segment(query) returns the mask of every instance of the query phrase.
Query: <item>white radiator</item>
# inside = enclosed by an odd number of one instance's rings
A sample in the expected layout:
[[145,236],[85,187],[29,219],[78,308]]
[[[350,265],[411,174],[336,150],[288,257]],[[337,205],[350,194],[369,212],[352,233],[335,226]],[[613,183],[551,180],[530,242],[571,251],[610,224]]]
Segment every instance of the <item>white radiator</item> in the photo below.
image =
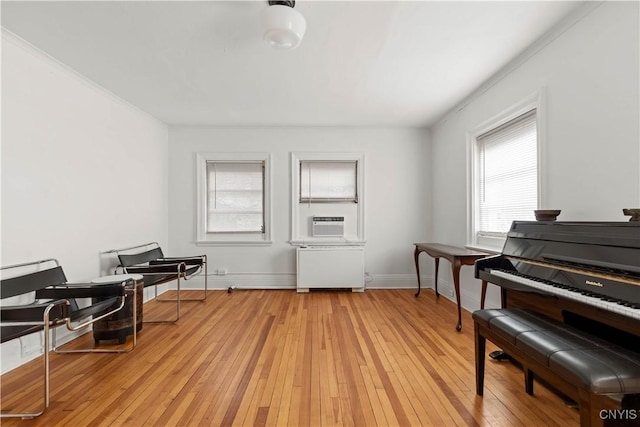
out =
[[364,246],[321,247],[301,247],[297,249],[297,292],[307,292],[312,288],[350,288],[354,291],[364,291],[365,286],[364,275]]
[[312,237],[344,237],[344,217],[312,217]]

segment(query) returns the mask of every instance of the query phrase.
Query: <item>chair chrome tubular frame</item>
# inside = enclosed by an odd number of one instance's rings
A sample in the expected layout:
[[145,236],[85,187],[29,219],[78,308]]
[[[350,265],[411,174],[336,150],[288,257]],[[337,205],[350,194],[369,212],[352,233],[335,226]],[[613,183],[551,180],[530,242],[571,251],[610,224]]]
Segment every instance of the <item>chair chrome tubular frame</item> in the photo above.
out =
[[[50,312],[55,305],[62,303],[69,307],[69,302],[54,301],[46,307],[43,313],[43,318],[42,322],[1,322],[5,326],[28,326],[30,325],[43,327],[43,366],[44,370],[43,381],[43,401],[42,410],[35,412],[9,412],[0,413],[0,418],[14,418],[31,419],[42,415],[49,406],[50,398],[50,364],[49,341],[49,333],[50,329],[56,329],[49,326],[53,326],[50,318]],[[54,259],[46,259],[33,262],[24,263],[1,267],[0,270],[5,270],[22,267],[36,265],[49,262],[53,262],[59,267],[58,261]]]
[[0,418],[14,418],[31,419],[42,415],[49,406],[50,398],[50,362],[49,341],[49,330],[55,330],[56,328],[50,328],[50,320],[49,316],[51,309],[55,306],[52,304],[45,309],[42,322],[4,322],[4,326],[13,326],[42,325],[44,334],[43,339],[43,361],[44,372],[43,391],[43,404],[42,409],[38,412],[3,413],[0,414]]
[[117,255],[122,252],[129,251],[129,250],[143,248],[148,247],[153,245],[159,248],[159,243],[155,242],[151,242],[147,243],[134,246],[124,248],[112,249],[101,253],[106,254],[112,254],[112,253]]
[[[126,348],[118,348],[114,349],[106,348],[87,348],[68,350],[61,349],[57,344],[57,335],[55,327],[52,331],[52,348],[55,353],[60,354],[89,353],[127,353],[132,351],[137,346],[137,300],[136,296],[137,292],[135,284],[130,279],[120,282],[113,282],[110,284],[115,284],[120,283],[124,285],[131,282],[133,289],[133,296],[132,308],[133,315],[132,324],[133,336],[131,345]],[[91,325],[97,321],[114,314],[124,308],[127,296],[125,291],[125,296],[122,298],[118,307],[106,313],[75,325],[69,318],[66,325],[68,330],[73,331],[81,330]]]
[[[203,302],[207,299],[208,283],[208,276],[207,259],[207,255],[205,254],[198,257],[202,257],[203,260],[201,265],[199,267],[195,272],[188,276],[183,276],[184,280],[186,281],[194,277],[199,274],[202,270],[204,265],[204,292],[202,298],[179,298],[183,302],[188,301],[186,302],[198,301]],[[164,298],[166,299],[157,298],[157,294],[155,299],[160,302],[175,302],[177,298]],[[161,259],[164,261],[169,261],[174,260],[178,261],[184,259],[184,257],[165,257]],[[190,258],[196,258],[195,256],[193,257],[187,257]]]
[[[144,319],[142,323],[174,323],[180,319],[180,293],[181,277],[184,278],[184,272],[187,266],[183,263],[178,263],[176,264],[166,264],[162,266],[165,267],[176,266],[176,270],[175,273],[170,273],[176,275],[175,279],[177,288],[177,298],[170,301],[172,302],[176,302],[176,315],[174,319],[156,319],[152,320]],[[152,271],[153,267],[147,266],[128,266],[130,267],[119,266],[125,274],[139,274],[145,276],[166,276],[168,271],[160,272],[156,272]],[[150,285],[155,287],[155,293],[154,297],[156,300],[158,295],[157,290],[157,286],[163,283],[160,283],[156,285]],[[158,300],[161,302],[165,302],[170,300]]]
[[59,261],[53,258],[50,258],[41,260],[22,263],[5,266],[0,267],[0,270],[8,270],[16,268],[31,266],[33,266],[50,262],[54,263],[56,266],[60,266]]
[[[176,315],[175,319],[167,319],[145,320],[142,322],[147,323],[174,323],[179,320],[180,316],[180,305],[181,301],[180,294],[180,279],[183,275],[180,271],[180,266],[185,264],[178,264],[178,269],[177,267],[178,272],[176,276],[176,292],[177,298],[173,299],[167,299],[163,300],[158,298],[158,294],[157,292],[158,286],[154,286],[154,297],[157,301],[162,302],[176,302]],[[160,275],[163,273],[147,273],[144,275]]]

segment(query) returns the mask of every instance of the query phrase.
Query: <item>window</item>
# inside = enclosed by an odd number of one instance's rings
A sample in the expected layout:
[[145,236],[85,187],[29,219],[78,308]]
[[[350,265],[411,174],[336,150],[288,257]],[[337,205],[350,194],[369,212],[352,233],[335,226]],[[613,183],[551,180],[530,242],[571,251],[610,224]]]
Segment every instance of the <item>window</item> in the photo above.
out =
[[263,203],[264,173],[264,162],[239,162],[207,161],[207,233],[238,232],[264,232],[264,207]]
[[310,161],[302,160],[300,163],[300,182],[299,186],[300,194],[299,201],[310,203],[327,202],[331,203],[342,202],[348,202],[357,203],[358,199],[357,188],[357,161]]
[[503,114],[501,118],[493,120],[471,136],[472,166],[472,208],[469,240],[472,246],[496,249],[501,248],[513,220],[535,220],[534,210],[538,209],[540,197],[539,192],[539,164],[538,157],[539,149],[538,126],[539,108],[529,103],[525,107],[521,107],[511,114]]
[[[365,207],[365,157],[363,153],[345,152],[291,152],[291,234],[290,245],[328,245],[332,246],[365,245],[364,211]],[[315,236],[313,230],[313,217],[344,217],[342,236]]]
[[269,216],[269,154],[232,153],[208,154],[198,154],[198,219],[197,242],[202,243],[234,243],[238,244],[269,243],[270,237]]

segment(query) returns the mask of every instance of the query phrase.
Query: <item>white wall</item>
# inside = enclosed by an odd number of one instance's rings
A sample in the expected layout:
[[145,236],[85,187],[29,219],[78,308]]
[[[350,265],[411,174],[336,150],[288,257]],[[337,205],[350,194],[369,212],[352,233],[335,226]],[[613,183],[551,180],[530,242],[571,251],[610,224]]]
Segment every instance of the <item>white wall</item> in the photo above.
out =
[[[228,276],[210,276],[210,286],[225,288],[231,285],[251,287],[295,287],[295,249],[289,244],[291,228],[290,152],[323,151],[363,152],[365,156],[365,271],[369,272],[373,280],[367,283],[367,287],[415,286],[415,272],[412,262],[413,242],[428,239],[430,187],[427,177],[429,162],[428,132],[421,130],[338,128],[217,128],[171,127],[169,133],[170,160],[169,171],[169,246],[174,255],[198,254],[207,253],[209,260],[210,275],[219,268],[227,268]],[[272,245],[265,247],[216,247],[195,245],[195,228],[196,184],[195,157],[197,152],[272,152]]]
[[[546,151],[541,159],[545,173],[542,192],[545,208],[563,209],[558,220],[601,220],[626,221],[621,208],[640,207],[640,199],[639,20],[639,2],[604,2],[574,24],[511,71],[476,93],[460,108],[454,110],[432,129],[433,205],[433,238],[441,242],[460,245],[466,244],[467,205],[467,165],[465,156],[467,132],[534,92],[546,88]],[[472,268],[462,268],[462,304],[471,309],[479,308],[480,282],[474,279]],[[486,306],[499,306],[499,297],[496,287],[491,285]],[[451,274],[446,263],[440,278],[451,287]]]
[[[2,266],[48,258],[58,258],[70,281],[87,280],[105,274],[109,260],[99,253],[109,249],[152,241],[167,242],[168,218],[167,170],[168,134],[166,125],[131,107],[28,45],[10,33],[2,31],[2,194],[1,219],[2,243],[1,262]],[[2,344],[2,372],[12,368],[21,358],[20,341],[25,344],[28,356],[36,356],[39,337],[31,337]]]

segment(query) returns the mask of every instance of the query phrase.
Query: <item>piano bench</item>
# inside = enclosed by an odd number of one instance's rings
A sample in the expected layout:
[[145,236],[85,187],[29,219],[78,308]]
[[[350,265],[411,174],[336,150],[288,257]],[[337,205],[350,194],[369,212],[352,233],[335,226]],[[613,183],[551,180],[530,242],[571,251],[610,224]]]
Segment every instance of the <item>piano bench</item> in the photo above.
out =
[[475,332],[476,393],[482,397],[484,385],[485,351],[487,339],[502,348],[504,352],[522,365],[525,379],[525,391],[532,396],[534,374],[579,404],[581,427],[601,426],[609,413],[609,397],[623,397],[615,425],[622,425],[620,418],[626,415],[631,425],[636,425],[640,419],[640,408],[637,407],[640,393],[640,354],[614,344],[562,323],[522,309],[488,309],[475,311],[473,315]]

